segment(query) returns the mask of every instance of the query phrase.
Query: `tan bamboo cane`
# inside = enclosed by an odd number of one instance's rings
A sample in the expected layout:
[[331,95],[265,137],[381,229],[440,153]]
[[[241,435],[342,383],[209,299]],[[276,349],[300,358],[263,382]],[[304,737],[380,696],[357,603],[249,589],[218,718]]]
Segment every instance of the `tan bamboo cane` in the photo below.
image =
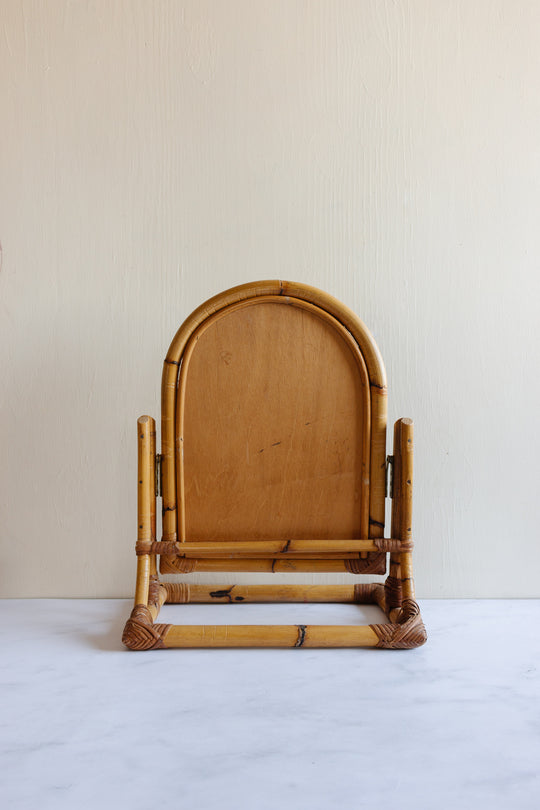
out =
[[[276,280],[264,280],[241,285],[222,292],[202,304],[186,319],[172,340],[164,364],[162,382],[162,463],[163,485],[163,539],[173,541],[184,538],[178,536],[177,472],[175,454],[175,414],[177,406],[178,376],[184,357],[184,351],[190,338],[200,325],[215,313],[239,302],[266,296],[288,296],[310,303],[333,316],[353,336],[365,361],[372,391],[371,401],[373,410],[371,439],[375,450],[372,454],[370,463],[375,489],[379,492],[384,485],[384,474],[383,470],[386,422],[386,375],[381,355],[372,335],[358,316],[342,303],[327,293],[305,284]],[[372,496],[374,526],[384,522],[384,506]],[[162,557],[161,570],[166,571],[169,567]],[[376,529],[370,536],[382,536]]]
[[379,637],[370,626],[304,625],[193,625],[170,625],[161,633],[161,642],[165,648],[216,647],[373,647],[379,645]]
[[[138,445],[138,488],[137,507],[138,519],[137,542],[151,542],[155,540],[156,528],[155,499],[155,420],[148,416],[143,416],[138,419],[137,425]],[[145,554],[137,557],[137,576],[135,598],[135,605],[148,605],[148,599],[150,579],[156,572],[155,554]]]
[[365,573],[378,574],[385,574],[385,554],[376,554],[373,559],[362,560],[358,557],[352,560],[336,559],[281,558],[224,558],[220,559],[212,558],[174,558],[162,556],[160,560],[160,569],[162,573],[171,574],[186,574],[194,572],[244,572],[277,573],[299,572],[306,573],[347,573],[361,574]]
[[346,556],[357,557],[359,552],[396,551],[403,550],[399,539],[395,538],[359,539],[339,539],[321,540],[317,539],[289,540],[275,540],[190,541],[171,543],[141,541],[137,545],[137,553],[149,553],[185,557],[224,557],[277,556],[290,557],[296,555],[321,557],[325,559],[334,555],[339,558]]
[[203,603],[270,603],[274,602],[297,603],[355,603],[364,601],[364,594],[361,586],[355,585],[300,585],[202,585],[187,583],[167,583],[162,583],[167,591],[167,604]]
[[167,358],[164,363],[162,378],[162,388],[161,403],[162,411],[161,434],[162,505],[162,520],[163,540],[175,542],[178,538],[177,529],[176,475],[175,443],[174,430],[175,425],[176,389],[180,361]]
[[[394,428],[394,496],[392,508],[392,535],[400,539],[406,544],[412,544],[412,505],[413,483],[413,423],[411,419],[404,418],[397,421]],[[412,555],[410,551],[404,551],[399,554],[399,578],[401,582],[402,598],[415,600],[412,566]]]

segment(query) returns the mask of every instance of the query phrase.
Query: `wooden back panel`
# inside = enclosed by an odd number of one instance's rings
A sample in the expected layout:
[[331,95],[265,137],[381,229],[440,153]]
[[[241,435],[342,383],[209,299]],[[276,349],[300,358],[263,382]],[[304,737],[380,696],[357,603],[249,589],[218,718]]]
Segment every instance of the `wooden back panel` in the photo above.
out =
[[197,310],[176,334],[165,362],[163,384],[162,439],[164,515],[164,539],[199,541],[218,540],[326,539],[382,536],[384,528],[384,484],[386,397],[384,369],[371,335],[353,313],[331,297],[305,285],[275,281],[244,285],[221,294]]
[[232,305],[199,326],[186,348],[180,376],[180,405],[177,409],[177,430],[183,459],[178,457],[177,501],[181,506],[180,540],[290,539],[367,537],[369,522],[369,443],[370,409],[369,382],[363,358],[351,337],[332,316],[306,302],[290,298],[268,296]]

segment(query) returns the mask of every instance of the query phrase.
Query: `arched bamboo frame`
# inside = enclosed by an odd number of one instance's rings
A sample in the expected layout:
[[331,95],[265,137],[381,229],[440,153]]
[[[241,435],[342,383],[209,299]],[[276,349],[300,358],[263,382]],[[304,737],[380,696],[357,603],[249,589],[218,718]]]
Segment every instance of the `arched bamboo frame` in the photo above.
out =
[[320,317],[330,316],[343,333],[344,338],[354,345],[364,367],[370,391],[370,422],[368,426],[370,449],[370,482],[369,525],[365,527],[369,537],[382,537],[384,532],[385,472],[387,408],[386,374],[382,358],[370,332],[362,321],[348,308],[332,296],[308,285],[279,281],[262,281],[238,286],[217,295],[194,311],[182,325],[171,342],[164,364],[162,379],[162,403],[161,448],[163,515],[163,540],[176,542],[185,536],[178,530],[183,517],[179,514],[177,492],[178,484],[175,441],[177,424],[177,407],[183,391],[179,383],[183,363],[189,361],[190,347],[199,329],[204,329],[224,310],[241,306],[253,299],[289,298],[294,300],[296,306],[303,306],[319,313]]

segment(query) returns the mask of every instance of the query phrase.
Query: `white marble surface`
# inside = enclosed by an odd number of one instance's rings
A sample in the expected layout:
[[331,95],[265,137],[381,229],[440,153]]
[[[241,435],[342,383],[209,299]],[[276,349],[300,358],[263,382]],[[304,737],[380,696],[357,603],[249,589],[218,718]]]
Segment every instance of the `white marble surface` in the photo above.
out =
[[[540,601],[425,601],[420,604],[429,635],[427,646],[413,651],[345,650],[179,650],[133,653],[124,650],[119,639],[130,604],[122,600],[18,600],[1,602],[1,785],[2,807],[20,809],[181,807],[187,810],[363,808],[402,810],[428,808],[524,810],[540,808]],[[230,623],[285,622],[339,623],[374,619],[374,608],[360,609],[354,606],[229,606],[175,606],[162,611],[163,620],[218,623],[220,616]]]

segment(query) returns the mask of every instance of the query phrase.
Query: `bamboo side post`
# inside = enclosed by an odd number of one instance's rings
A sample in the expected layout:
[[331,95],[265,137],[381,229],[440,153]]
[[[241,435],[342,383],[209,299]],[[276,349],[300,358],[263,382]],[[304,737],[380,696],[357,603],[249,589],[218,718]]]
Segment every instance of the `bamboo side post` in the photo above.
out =
[[[392,536],[410,544],[412,540],[412,506],[413,484],[413,423],[411,419],[403,418],[394,423],[394,495],[392,507],[392,525],[391,530]],[[401,583],[402,599],[415,599],[412,566],[412,551],[403,551],[393,559],[394,570],[399,559],[399,579]]]
[[[369,538],[383,538],[385,529],[385,500],[386,478],[386,439],[387,417],[387,395],[386,380],[384,375],[384,383],[371,381],[370,388],[371,410],[371,440],[369,531]],[[380,371],[385,374],[383,366]]]
[[[156,535],[155,473],[155,440],[156,436],[155,421],[152,417],[143,416],[138,419],[137,425],[138,447],[138,485],[137,510],[138,518],[137,541],[154,542]],[[156,575],[156,554],[143,554],[138,557],[137,564],[137,576],[134,605],[148,605],[150,578]]]
[[280,558],[206,558],[170,557],[162,556],[160,562],[160,571],[165,574],[178,574],[220,572],[230,572],[291,573],[295,572],[326,573],[384,574],[386,570],[385,553],[374,555],[374,559],[363,560],[359,557],[353,560],[341,559]]
[[[177,387],[175,436],[177,455],[176,475],[177,495],[177,524],[178,538],[183,544],[193,530],[194,515],[212,515],[215,508],[222,516],[223,529],[236,531],[237,518],[232,518],[232,527],[226,514],[235,515],[236,511],[230,501],[233,492],[242,492],[242,500],[235,505],[254,520],[260,521],[259,492],[252,473],[241,479],[241,485],[228,494],[218,495],[224,487],[204,483],[214,463],[214,442],[224,443],[230,440],[229,451],[237,464],[236,447],[244,445],[244,435],[239,442],[234,430],[227,430],[224,435],[214,431],[223,409],[228,410],[238,399],[238,390],[224,386],[208,398],[206,421],[201,420],[197,409],[197,419],[189,416],[188,400],[207,395],[209,383],[205,365],[199,366],[196,359],[198,353],[208,351],[199,347],[207,344],[205,333],[217,333],[216,325],[223,319],[253,308],[254,300],[259,307],[271,305],[270,310],[300,310],[311,315],[310,322],[324,325],[335,336],[319,346],[318,358],[324,363],[329,347],[340,346],[340,356],[344,351],[349,359],[354,358],[361,395],[355,391],[356,413],[363,413],[357,422],[363,435],[357,449],[361,457],[362,474],[354,473],[358,476],[356,495],[360,496],[357,517],[361,525],[350,526],[351,531],[360,532],[361,537],[369,537],[371,408],[370,381],[365,360],[355,337],[331,314],[305,300],[279,295],[260,295],[255,299],[242,300],[208,316],[189,337],[181,358]],[[331,497],[325,493],[331,489],[327,483],[313,499],[313,505],[306,502],[305,519],[316,523],[314,505],[320,501],[330,509],[334,499],[340,498],[347,485],[347,477],[343,476],[343,486],[337,488]],[[229,337],[233,344],[241,340],[236,350],[239,364],[253,357],[252,347],[244,340],[244,330],[237,325]],[[271,420],[270,414],[259,408],[241,422],[256,434],[260,433],[263,425]],[[191,509],[186,510],[185,481],[190,477],[199,480],[202,493],[194,510],[195,493],[190,494]],[[282,330],[281,344],[276,340],[272,348],[277,357],[291,351],[290,346],[299,344]],[[293,487],[286,487],[281,497],[278,510],[288,513],[294,506]],[[271,366],[263,355],[259,354],[260,360],[250,368],[253,379],[261,369],[267,385]],[[333,384],[327,381],[330,392],[341,382],[344,403],[352,394],[339,377]],[[281,383],[294,392],[297,375],[291,374]],[[296,321],[291,323],[302,323],[302,338],[309,341],[307,321]],[[202,522],[204,535],[213,530],[212,518]],[[324,416],[329,406],[319,398],[318,406]],[[340,365],[326,363],[328,375]],[[265,464],[278,464],[280,456],[274,456]],[[195,443],[199,449],[197,455],[187,449]],[[334,427],[341,432],[352,420]],[[310,464],[314,461],[306,451],[305,463]],[[332,476],[334,481],[342,474],[341,469]],[[277,421],[272,428],[278,430],[283,426]],[[328,418],[335,418],[333,405]],[[200,523],[195,521],[196,533],[200,531]],[[313,340],[318,340],[320,336],[317,331]],[[240,475],[243,464],[236,469]],[[312,525],[311,529],[317,531],[318,525]],[[215,410],[211,411],[211,403],[215,403]],[[366,552],[362,550],[361,557],[366,558]],[[186,514],[192,517],[186,521]]]

